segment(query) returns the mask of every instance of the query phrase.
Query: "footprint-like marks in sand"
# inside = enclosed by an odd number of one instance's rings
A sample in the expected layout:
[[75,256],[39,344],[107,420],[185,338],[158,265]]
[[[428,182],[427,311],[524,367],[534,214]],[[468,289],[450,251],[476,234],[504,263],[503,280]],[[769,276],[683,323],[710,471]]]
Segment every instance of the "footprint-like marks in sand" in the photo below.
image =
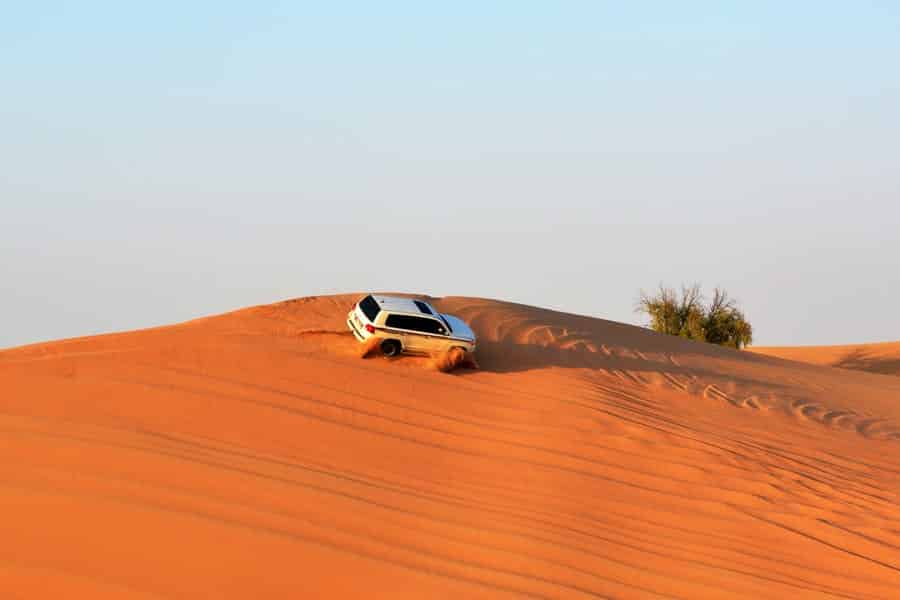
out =
[[856,415],[852,411],[844,410],[831,410],[822,415],[822,420],[825,424],[843,429],[844,428],[852,427],[853,423],[853,419]]
[[662,376],[665,381],[672,387],[678,390],[685,392],[689,392],[689,387],[687,383],[682,381],[676,376],[670,373],[666,372],[662,372]]
[[740,403],[713,384],[707,384],[703,391],[703,396],[708,399],[719,400],[723,400],[735,406],[740,406]]
[[725,401],[734,407],[743,408],[748,408],[754,410],[767,410],[770,408],[769,403],[763,401],[759,395],[753,394],[744,397],[740,397],[735,393],[728,393],[722,390],[714,384],[709,384],[704,388],[703,395],[706,399]]
[[821,405],[813,402],[802,400],[795,400],[791,402],[791,412],[796,416],[807,419],[814,420],[822,420],[817,418],[818,417],[826,412],[826,409]]
[[805,400],[793,400],[789,406],[790,412],[798,418],[815,422],[832,428],[856,432],[869,439],[886,439],[895,440],[900,439],[900,430],[897,426],[886,419],[867,417],[852,410],[840,409],[830,409],[821,403]]
[[[783,390],[763,392],[753,385],[723,378],[712,378],[703,375],[699,364],[686,365],[684,356],[670,350],[649,351],[647,347],[638,348],[633,345],[609,344],[609,338],[600,330],[571,326],[561,322],[550,322],[530,312],[516,308],[501,316],[489,312],[485,306],[471,305],[457,312],[469,321],[482,339],[520,346],[532,346],[561,351],[558,364],[591,369],[614,380],[613,387],[638,387],[644,389],[665,389],[700,397],[713,402],[727,402],[729,406],[764,413],[772,411],[788,414],[799,420],[815,423],[837,430],[855,432],[868,438],[900,440],[900,428],[889,421],[858,413],[828,399],[826,387],[793,375],[782,375]],[[807,392],[818,393],[822,398],[801,397]],[[799,387],[799,393],[791,390]]]

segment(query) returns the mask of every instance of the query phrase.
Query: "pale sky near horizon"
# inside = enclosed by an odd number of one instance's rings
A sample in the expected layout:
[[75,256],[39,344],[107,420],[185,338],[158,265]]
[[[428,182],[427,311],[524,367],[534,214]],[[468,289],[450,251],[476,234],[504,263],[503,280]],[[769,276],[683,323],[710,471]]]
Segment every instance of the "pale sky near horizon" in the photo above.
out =
[[498,298],[638,324],[643,319],[632,311],[640,289],[691,282],[723,286],[738,299],[755,328],[756,346],[900,341],[900,2],[492,2],[446,2],[55,2],[3,3],[0,34],[0,346],[162,324],[291,297],[373,289]]

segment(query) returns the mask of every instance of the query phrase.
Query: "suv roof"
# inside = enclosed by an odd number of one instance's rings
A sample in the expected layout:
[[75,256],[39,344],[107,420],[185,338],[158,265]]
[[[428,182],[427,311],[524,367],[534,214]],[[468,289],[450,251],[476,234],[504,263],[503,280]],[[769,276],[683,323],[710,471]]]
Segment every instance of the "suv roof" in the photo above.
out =
[[425,314],[423,315],[437,316],[438,312],[426,302],[418,299],[379,295],[372,294],[371,296],[375,299],[382,310],[395,313],[404,313],[416,315]]

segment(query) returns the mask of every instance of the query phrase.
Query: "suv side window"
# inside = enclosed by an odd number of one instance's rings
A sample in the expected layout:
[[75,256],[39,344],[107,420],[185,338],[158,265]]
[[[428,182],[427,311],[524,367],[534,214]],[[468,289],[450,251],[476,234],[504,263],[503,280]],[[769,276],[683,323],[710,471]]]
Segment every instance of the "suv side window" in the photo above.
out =
[[412,329],[410,321],[411,317],[405,315],[389,314],[386,319],[385,324],[386,327],[402,329]]
[[428,318],[414,318],[420,322],[418,330],[428,333],[439,335],[445,334],[445,330],[442,324],[436,320]]
[[386,319],[385,326],[389,327],[442,335],[445,333],[444,328],[439,322],[433,319],[404,315],[391,314]]

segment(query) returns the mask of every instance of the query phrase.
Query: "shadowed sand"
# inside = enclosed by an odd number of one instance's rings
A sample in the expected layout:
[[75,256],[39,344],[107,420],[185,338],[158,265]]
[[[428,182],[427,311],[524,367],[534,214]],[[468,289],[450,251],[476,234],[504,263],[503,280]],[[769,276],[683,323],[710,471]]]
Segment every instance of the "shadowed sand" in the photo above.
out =
[[900,342],[826,346],[768,347],[751,348],[754,352],[807,363],[892,375],[900,375]]
[[479,337],[478,366],[442,374],[428,358],[360,358],[360,348],[342,324],[354,295],[297,299],[162,328],[28,346],[0,352],[2,474],[0,492],[0,597],[136,598],[896,598],[900,583],[900,378],[798,363],[661,336],[640,328],[508,303],[470,298],[434,298],[435,306],[469,321]]

